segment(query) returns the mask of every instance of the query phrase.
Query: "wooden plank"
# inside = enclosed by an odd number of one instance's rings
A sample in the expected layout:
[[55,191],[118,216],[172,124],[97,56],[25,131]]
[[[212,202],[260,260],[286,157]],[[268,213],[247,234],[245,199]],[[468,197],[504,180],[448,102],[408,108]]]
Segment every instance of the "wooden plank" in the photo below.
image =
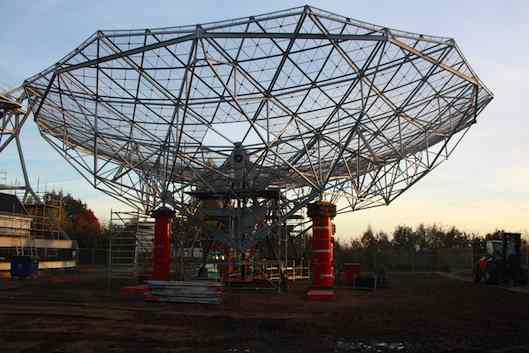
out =
[[147,281],[148,285],[152,287],[162,287],[166,288],[183,287],[222,287],[223,285],[222,283],[214,281],[156,281],[150,280],[152,281]]
[[[77,264],[76,261],[72,260],[68,260],[70,261],[39,261],[39,270],[50,269],[76,268]],[[0,262],[0,271],[10,271],[11,267],[11,266],[10,262]]]
[[219,297],[220,296],[216,293],[199,293],[179,292],[175,292],[164,290],[154,290],[152,289],[149,291],[151,295],[155,296],[164,297],[183,297],[204,298],[210,298],[214,299]]
[[184,297],[166,297],[154,296],[147,292],[144,297],[144,300],[150,302],[162,302],[185,303],[192,303],[213,304],[221,304],[221,298],[206,298]]
[[37,248],[60,249],[70,249],[74,246],[72,240],[62,240],[40,239],[30,239],[22,237],[18,237],[0,236],[0,247],[33,247]]

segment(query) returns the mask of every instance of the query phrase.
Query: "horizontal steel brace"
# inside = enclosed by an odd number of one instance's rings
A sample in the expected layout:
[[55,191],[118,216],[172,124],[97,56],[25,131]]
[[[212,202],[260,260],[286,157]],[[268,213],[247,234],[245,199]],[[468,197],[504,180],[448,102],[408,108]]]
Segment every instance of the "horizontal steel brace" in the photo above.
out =
[[276,32],[202,32],[199,36],[203,38],[249,38],[280,39],[300,39],[323,40],[327,40],[346,41],[350,40],[365,41],[383,41],[388,38],[384,35],[380,34],[376,35],[364,34],[366,35],[350,34],[335,34],[331,33],[327,34],[323,33],[298,33]]
[[438,66],[456,76],[460,78],[477,86],[479,86],[479,82],[475,78],[465,74],[457,70],[446,64],[440,62],[436,59],[429,56],[399,40],[395,38],[390,38],[389,41],[393,44],[421,58],[433,64]]
[[82,68],[93,66],[123,57],[138,54],[143,52],[165,47],[183,42],[201,38],[229,38],[284,39],[302,39],[323,40],[346,41],[352,40],[363,41],[383,41],[388,39],[385,35],[358,35],[352,34],[298,33],[264,32],[210,32],[198,31],[191,34],[179,37],[124,51],[70,66],[65,66],[55,71],[58,73],[73,71]]

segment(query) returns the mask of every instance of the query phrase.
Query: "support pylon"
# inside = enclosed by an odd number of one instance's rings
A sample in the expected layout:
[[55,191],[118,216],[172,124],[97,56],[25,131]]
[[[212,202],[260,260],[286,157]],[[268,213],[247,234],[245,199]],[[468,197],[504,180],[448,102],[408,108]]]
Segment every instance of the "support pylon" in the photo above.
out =
[[312,286],[307,293],[309,300],[332,300],[335,298],[334,287],[335,280],[334,269],[333,243],[334,242],[335,226],[332,220],[336,215],[336,206],[329,202],[321,201],[308,205],[308,215],[312,220],[313,225],[312,244],[312,259],[311,263],[312,279]]
[[171,253],[172,219],[175,213],[172,209],[164,206],[161,206],[152,213],[155,220],[155,233],[153,251],[153,266],[152,279],[157,280],[169,280],[170,277]]

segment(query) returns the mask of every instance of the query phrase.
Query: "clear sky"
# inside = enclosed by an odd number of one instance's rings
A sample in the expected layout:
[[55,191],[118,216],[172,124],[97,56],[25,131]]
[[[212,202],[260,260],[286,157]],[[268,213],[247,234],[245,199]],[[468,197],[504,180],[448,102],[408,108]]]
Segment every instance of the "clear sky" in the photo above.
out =
[[[480,116],[479,120],[450,159],[389,206],[337,217],[338,235],[343,238],[357,235],[369,225],[376,229],[390,231],[398,224],[436,223],[457,226],[468,231],[487,232],[499,227],[514,231],[527,231],[529,227],[529,116],[527,112],[529,87],[529,1],[473,1],[465,0],[425,1],[390,1],[314,0],[310,5],[375,24],[421,33],[454,37],[479,76],[495,94],[495,99]],[[24,1],[0,0],[0,87],[18,85],[26,78],[55,62],[98,29],[119,29],[174,26],[253,15],[302,5],[306,2],[273,0],[261,1],[171,1],[35,0],[30,3]],[[107,219],[111,208],[122,209],[119,203],[94,190],[78,175],[39,136],[31,121],[23,133],[24,149],[30,173],[35,187],[38,181],[40,190],[61,189],[85,200],[100,218]],[[9,180],[19,177],[15,150],[11,148],[0,159],[0,171],[7,171]]]

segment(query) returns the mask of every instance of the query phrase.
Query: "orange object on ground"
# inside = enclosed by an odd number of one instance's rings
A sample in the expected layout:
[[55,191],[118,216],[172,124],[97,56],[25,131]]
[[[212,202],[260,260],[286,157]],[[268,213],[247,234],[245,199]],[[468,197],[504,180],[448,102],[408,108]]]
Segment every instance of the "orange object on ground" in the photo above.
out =
[[346,284],[350,284],[353,283],[360,273],[360,263],[344,263],[343,268],[343,279]]

